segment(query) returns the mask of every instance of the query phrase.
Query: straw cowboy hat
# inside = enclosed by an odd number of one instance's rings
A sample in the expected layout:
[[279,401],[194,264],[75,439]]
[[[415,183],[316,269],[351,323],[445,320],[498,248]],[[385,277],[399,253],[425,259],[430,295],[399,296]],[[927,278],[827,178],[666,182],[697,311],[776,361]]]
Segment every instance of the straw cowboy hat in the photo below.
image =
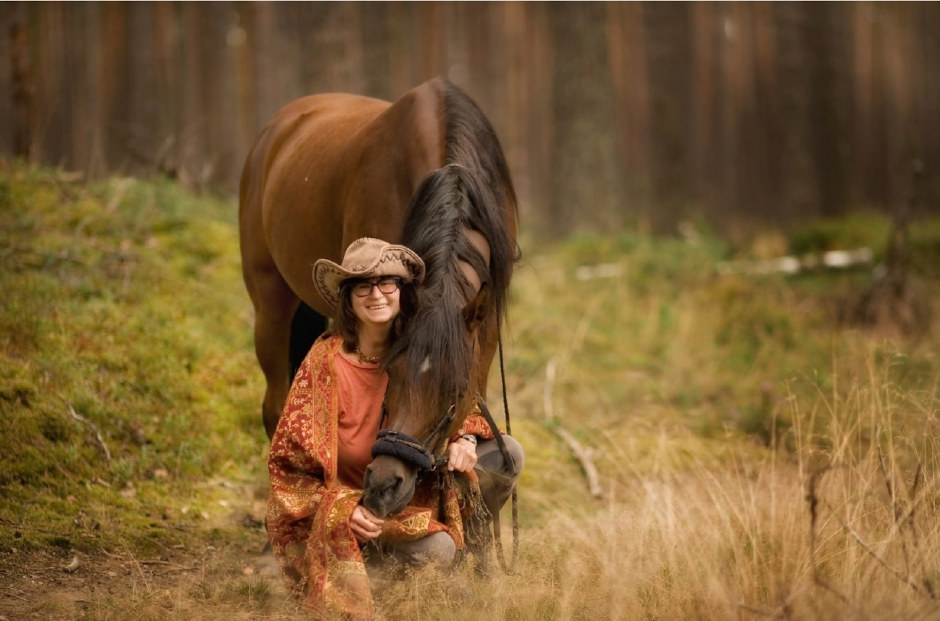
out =
[[339,303],[339,289],[342,281],[351,278],[367,279],[378,276],[398,276],[405,282],[419,282],[424,278],[425,267],[421,258],[406,246],[391,244],[375,238],[364,237],[356,240],[349,245],[343,257],[342,264],[338,264],[326,259],[316,261],[313,268],[313,281],[323,300],[335,311]]

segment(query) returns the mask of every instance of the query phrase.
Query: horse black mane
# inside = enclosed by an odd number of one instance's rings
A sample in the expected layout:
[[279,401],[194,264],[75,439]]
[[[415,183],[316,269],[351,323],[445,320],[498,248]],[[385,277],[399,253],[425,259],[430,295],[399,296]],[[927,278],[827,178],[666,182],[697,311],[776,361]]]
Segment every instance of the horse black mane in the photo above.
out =
[[[426,275],[423,284],[418,288],[419,308],[405,332],[389,353],[387,361],[408,350],[408,364],[403,380],[408,386],[425,388],[410,391],[414,397],[437,399],[432,405],[441,416],[467,389],[474,357],[473,347],[465,338],[465,319],[460,311],[475,297],[476,291],[460,269],[460,260],[470,263],[489,294],[488,304],[495,305],[497,313],[487,313],[488,321],[499,321],[497,314],[504,312],[516,249],[509,227],[516,215],[516,197],[499,142],[488,120],[469,97],[447,81],[441,81],[446,126],[445,149],[446,165],[430,174],[419,187],[410,204],[403,228],[402,243],[417,252],[425,261]],[[464,232],[471,228],[484,236],[490,245],[490,259],[487,263]],[[482,328],[495,330],[495,325]]]

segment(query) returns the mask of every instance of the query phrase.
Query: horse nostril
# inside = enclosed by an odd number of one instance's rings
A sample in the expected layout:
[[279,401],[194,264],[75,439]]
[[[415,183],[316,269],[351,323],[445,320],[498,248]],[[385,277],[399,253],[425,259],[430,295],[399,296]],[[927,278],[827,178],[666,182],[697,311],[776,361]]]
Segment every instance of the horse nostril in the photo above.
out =
[[383,485],[380,486],[383,493],[393,494],[397,494],[402,487],[404,480],[402,476],[396,474],[387,479]]
[[365,468],[363,480],[363,489],[369,489],[370,485],[370,481],[372,477],[374,470],[371,464]]

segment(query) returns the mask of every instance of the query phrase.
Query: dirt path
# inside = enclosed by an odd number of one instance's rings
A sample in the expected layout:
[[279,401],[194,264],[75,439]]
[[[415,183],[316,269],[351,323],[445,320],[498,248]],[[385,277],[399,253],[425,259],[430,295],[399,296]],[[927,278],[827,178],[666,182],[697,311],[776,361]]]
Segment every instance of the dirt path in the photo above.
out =
[[72,619],[123,618],[146,618],[176,618],[175,611],[187,613],[187,618],[214,618],[219,611],[218,606],[225,592],[241,594],[241,607],[254,618],[264,611],[273,612],[285,607],[285,594],[280,585],[273,556],[244,549],[220,550],[207,546],[199,551],[172,550],[155,558],[136,558],[128,554],[99,554],[92,556],[67,552],[15,552],[0,556],[0,621],[16,621],[22,619]]
[[198,551],[173,550],[154,558],[136,558],[128,554],[100,554],[92,556],[65,552],[16,552],[0,555],[0,621],[15,621],[31,619],[171,619],[250,618],[291,619],[299,612],[287,599],[272,555],[243,547],[219,549],[209,545]]
[[[264,505],[253,485],[239,485],[231,487],[229,501],[230,515],[198,522],[179,544],[147,554],[115,549],[115,543],[108,543],[106,532],[96,531],[95,538],[103,552],[85,553],[52,547],[41,551],[12,548],[0,550],[0,621],[15,621],[35,619],[62,621],[97,619],[165,621],[175,619],[243,619],[290,620],[303,618],[283,588],[273,555],[264,551],[266,539],[262,520]],[[7,523],[0,523],[3,528],[14,527]]]

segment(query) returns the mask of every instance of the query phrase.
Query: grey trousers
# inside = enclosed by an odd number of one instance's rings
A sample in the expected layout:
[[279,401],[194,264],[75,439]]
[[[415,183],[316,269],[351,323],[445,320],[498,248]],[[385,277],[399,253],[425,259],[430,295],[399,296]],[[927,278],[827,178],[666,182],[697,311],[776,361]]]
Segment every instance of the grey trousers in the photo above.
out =
[[499,448],[497,440],[493,439],[480,441],[477,447],[477,454],[478,460],[474,469],[478,477],[482,497],[490,514],[497,514],[510,497],[524,466],[524,451],[521,444],[510,436],[503,434],[502,438],[506,446],[510,459],[508,464]]
[[[481,494],[488,511],[492,514],[496,514],[509,498],[524,466],[524,451],[520,443],[510,436],[502,435],[510,458],[508,464],[500,449],[496,440],[481,440],[477,447],[478,460],[474,469],[479,479]],[[382,562],[390,558],[410,566],[423,565],[431,563],[445,565],[453,562],[456,554],[456,547],[452,538],[446,532],[435,533],[415,541],[390,543],[378,540],[364,550],[367,554],[367,563]]]

